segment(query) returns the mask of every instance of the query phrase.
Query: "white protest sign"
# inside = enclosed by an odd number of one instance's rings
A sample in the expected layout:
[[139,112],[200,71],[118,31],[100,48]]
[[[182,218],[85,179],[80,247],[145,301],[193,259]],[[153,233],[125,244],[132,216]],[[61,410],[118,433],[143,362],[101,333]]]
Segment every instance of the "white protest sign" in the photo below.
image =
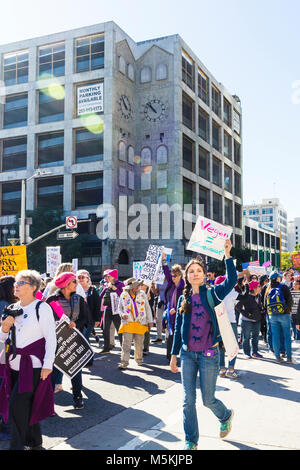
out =
[[141,273],[144,265],[144,261],[141,261],[137,262],[133,262],[133,277],[136,279],[141,279]]
[[61,262],[60,247],[61,246],[56,246],[58,247],[46,247],[46,272],[49,273],[50,277],[55,277],[55,275],[57,268]]
[[78,258],[74,258],[76,259],[72,259],[73,270],[75,274],[77,273],[78,269]]
[[[164,283],[165,275],[162,266],[162,261],[161,256],[160,254],[160,259],[158,260],[159,264],[159,270],[154,281],[156,284],[161,285]],[[162,253],[166,254],[166,262],[170,262],[172,251],[172,249],[170,248],[163,247],[163,249]]]
[[267,274],[267,271],[265,267],[261,266],[249,266],[248,269],[251,275],[252,274],[259,276]]
[[164,247],[159,246],[155,245],[149,245],[147,252],[146,257],[140,278],[141,279],[145,281],[152,282],[156,277],[160,267],[161,261],[161,256],[160,259],[160,264],[159,261],[159,257],[161,254]]
[[218,306],[215,306],[215,311],[217,319],[220,332],[225,349],[227,355],[229,360],[231,360],[236,357],[239,351],[239,347],[226,311],[225,305],[222,301]]
[[221,260],[223,259],[225,253],[224,250],[224,246],[225,240],[230,239],[232,232],[232,227],[226,226],[201,216],[199,216],[192,234],[191,238],[187,247],[187,250],[193,251]]

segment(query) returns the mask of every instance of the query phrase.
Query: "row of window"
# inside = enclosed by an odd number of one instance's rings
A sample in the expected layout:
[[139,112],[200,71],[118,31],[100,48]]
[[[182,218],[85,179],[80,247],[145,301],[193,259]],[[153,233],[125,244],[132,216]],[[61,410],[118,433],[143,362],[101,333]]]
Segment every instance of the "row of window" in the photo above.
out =
[[[118,145],[118,156],[119,160],[127,162],[132,165],[141,163],[141,166],[145,166],[152,165],[153,161],[152,155],[153,151],[150,147],[144,147],[141,151],[140,157],[135,155],[134,149],[132,145],[127,146],[124,141],[120,141]],[[156,160],[157,164],[168,164],[168,148],[164,144],[160,144],[155,151],[156,155]]]
[[[35,166],[40,168],[60,165],[64,165],[64,131],[39,134],[36,135],[36,159]],[[74,129],[74,156],[73,163],[79,163],[90,162],[103,160],[103,134],[95,134],[85,129]],[[0,142],[1,172],[23,170],[27,168],[27,136],[4,139]]]
[[[100,69],[104,67],[104,34],[100,34],[78,39],[75,39],[75,55],[74,70],[76,73]],[[51,45],[38,47],[38,76],[47,75],[56,76],[63,76],[65,73],[65,43],[59,43]],[[3,55],[3,79],[6,86],[27,83],[29,74],[29,55],[28,51],[20,51]]]
[[245,226],[245,242],[247,243],[251,243],[255,245],[265,246],[266,247],[270,247],[274,249],[280,249],[280,240],[279,238],[269,234],[251,228],[247,226]]
[[[212,145],[217,151],[222,152],[222,149],[225,156],[230,159],[234,158],[235,163],[240,166],[241,164],[241,148],[240,143],[233,139],[233,145],[232,142],[232,136],[223,130],[223,150],[222,148],[222,127],[212,119]],[[184,125],[194,132],[196,132],[195,125],[195,103],[183,92],[182,99],[182,121]],[[198,135],[210,145],[210,117],[204,110],[198,107]]]
[[[222,196],[203,187],[199,186],[199,201],[195,201],[196,187],[194,183],[184,178],[183,181],[183,204],[189,204],[194,207],[197,202],[203,206],[203,215],[215,221],[239,228],[242,228],[242,213],[240,205],[226,198],[222,198]],[[212,214],[211,211],[210,197],[212,197]],[[223,200],[224,202],[224,221],[223,218]],[[233,207],[234,209],[234,217],[233,214]]]
[[[249,212],[249,216],[256,215],[260,214],[260,209],[249,209],[248,214]],[[262,214],[273,214],[273,208],[263,208],[261,211]],[[244,215],[247,215],[247,210],[244,210]]]
[[[199,146],[198,154],[199,166],[199,176],[208,181],[212,181],[216,186],[222,187],[222,180],[224,181],[224,189],[229,192],[233,193],[237,196],[241,197],[241,175],[225,164],[224,165],[224,175],[222,179],[222,161],[218,158],[214,156],[211,157],[209,152],[203,148]],[[183,167],[194,173],[196,169],[196,163],[195,159],[196,151],[195,142],[188,138],[187,136],[183,135],[183,145],[182,149]],[[212,157],[212,176],[210,168],[211,168],[210,161]]]
[[[184,51],[182,51],[182,80],[191,90],[195,92],[196,84],[196,78],[197,76],[198,97],[206,104],[210,107],[209,86],[210,85],[208,76],[199,68],[196,75],[195,70],[195,66],[194,62],[188,54]],[[235,109],[232,111],[231,103],[223,96],[223,115],[222,117],[221,93],[214,84],[211,84],[211,109],[217,116],[223,119],[224,123],[235,130],[240,135],[240,114]]]
[[[73,209],[81,209],[94,208],[103,203],[103,173],[98,173],[73,175]],[[64,207],[63,201],[64,185],[63,176],[59,177],[43,178],[35,181],[36,185],[35,192],[35,206],[51,208],[55,209]],[[1,215],[14,215],[20,213],[21,203],[21,181],[9,182],[1,183]]]
[[[135,82],[135,70],[133,64],[129,63],[127,64],[123,56],[119,56],[118,58],[119,70],[122,74],[127,76],[131,81]],[[161,63],[156,66],[155,71],[155,80],[158,81],[164,80],[168,78],[168,67],[166,63]],[[151,66],[145,66],[141,68],[139,80],[141,84],[146,83],[152,82],[152,78],[153,72]]]

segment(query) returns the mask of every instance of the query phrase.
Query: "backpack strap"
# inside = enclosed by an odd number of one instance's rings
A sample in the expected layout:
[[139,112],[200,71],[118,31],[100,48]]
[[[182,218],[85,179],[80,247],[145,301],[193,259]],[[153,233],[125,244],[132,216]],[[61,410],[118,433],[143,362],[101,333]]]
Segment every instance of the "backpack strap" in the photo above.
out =
[[36,312],[37,320],[39,321],[40,318],[39,313],[39,309],[40,305],[44,302],[43,301],[39,301],[36,305]]

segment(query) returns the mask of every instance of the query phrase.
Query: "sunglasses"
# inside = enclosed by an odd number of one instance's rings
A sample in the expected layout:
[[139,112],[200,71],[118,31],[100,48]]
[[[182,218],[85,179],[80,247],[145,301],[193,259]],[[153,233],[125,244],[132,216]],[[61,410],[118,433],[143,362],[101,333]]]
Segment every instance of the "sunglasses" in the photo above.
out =
[[179,276],[179,274],[171,274],[171,277],[175,277],[174,278]]
[[78,276],[78,278],[79,280],[88,279],[88,276]]
[[27,284],[28,285],[33,285],[29,282],[23,281],[16,281],[14,284],[14,286],[16,286],[20,287]]

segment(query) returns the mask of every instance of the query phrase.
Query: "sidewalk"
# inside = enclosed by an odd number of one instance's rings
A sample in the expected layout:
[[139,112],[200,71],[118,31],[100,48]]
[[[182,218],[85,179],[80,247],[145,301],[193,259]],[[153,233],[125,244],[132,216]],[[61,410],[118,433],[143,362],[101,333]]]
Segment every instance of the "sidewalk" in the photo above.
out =
[[[211,412],[202,406],[200,391],[198,389],[198,417],[200,436],[198,448],[202,450],[278,450],[300,450],[299,411],[300,393],[300,344],[293,343],[293,354],[296,364],[275,363],[272,354],[262,350],[265,359],[244,359],[240,351],[236,366],[241,375],[239,380],[218,379],[216,396],[235,411],[232,430],[226,441],[219,439],[219,423]],[[55,450],[182,450],[184,445],[184,437],[182,423],[182,388],[179,374],[174,378],[178,381],[162,394],[159,393],[122,412],[110,419],[85,431],[53,448]]]

